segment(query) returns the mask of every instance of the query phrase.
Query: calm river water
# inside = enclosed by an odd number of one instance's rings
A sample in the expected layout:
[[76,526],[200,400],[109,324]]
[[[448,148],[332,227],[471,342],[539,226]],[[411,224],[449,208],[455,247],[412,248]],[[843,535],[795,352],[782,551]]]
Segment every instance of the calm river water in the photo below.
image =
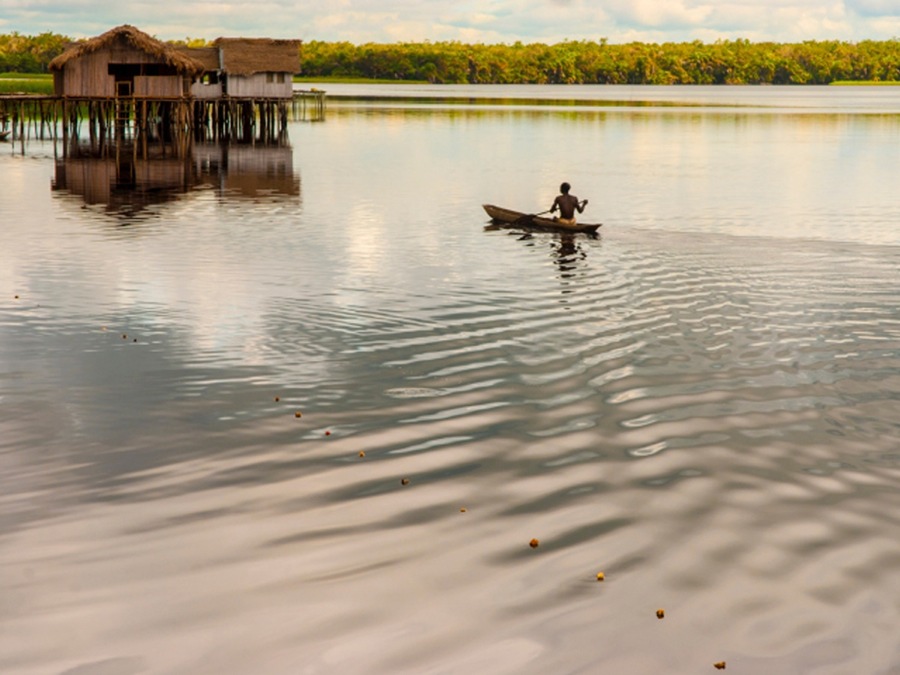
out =
[[[730,673],[900,674],[900,207],[896,187],[900,150],[900,88],[323,87],[332,94],[324,123],[292,122],[286,147],[197,145],[185,161],[162,155],[132,163],[63,152],[50,141],[0,142],[0,673],[82,675],[269,673],[684,674],[710,672],[724,660]],[[590,203],[581,219],[604,223],[599,238],[485,229],[484,202],[535,212],[548,208],[562,179]]]

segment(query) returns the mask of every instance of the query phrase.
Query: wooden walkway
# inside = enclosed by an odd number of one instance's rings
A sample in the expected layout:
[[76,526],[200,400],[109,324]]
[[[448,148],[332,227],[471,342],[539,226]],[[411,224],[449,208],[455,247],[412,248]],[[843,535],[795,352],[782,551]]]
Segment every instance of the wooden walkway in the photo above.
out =
[[0,95],[0,130],[11,130],[11,140],[70,138],[86,135],[91,139],[132,137],[140,139],[180,141],[201,140],[272,141],[285,134],[288,120],[323,121],[325,117],[325,92],[317,90],[295,91],[293,99],[227,98],[222,99],[117,97],[103,98],[80,98],[25,94]]

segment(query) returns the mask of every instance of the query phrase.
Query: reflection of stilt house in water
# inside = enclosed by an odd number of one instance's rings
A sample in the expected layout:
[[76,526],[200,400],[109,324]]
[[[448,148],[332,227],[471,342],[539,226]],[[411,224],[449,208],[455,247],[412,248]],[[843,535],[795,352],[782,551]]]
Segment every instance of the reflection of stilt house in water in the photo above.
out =
[[80,201],[89,206],[102,205],[108,212],[131,218],[152,205],[173,201],[196,186],[198,181],[193,172],[193,166],[188,158],[180,158],[164,150],[163,146],[156,144],[149,146],[148,154],[138,158],[130,151],[118,152],[116,147],[110,152],[98,152],[80,145],[56,162],[53,190],[80,197]]
[[294,173],[292,147],[285,145],[253,145],[200,142],[192,145],[188,157],[177,157],[158,144],[150,144],[148,154],[135,157],[130,144],[114,145],[101,151],[83,142],[56,163],[53,190],[76,198],[88,206],[104,206],[106,211],[118,217],[133,218],[152,206],[176,200],[196,190],[212,190],[224,200],[247,198],[273,200],[297,200],[300,195],[300,177]]
[[297,197],[300,193],[300,178],[294,173],[292,148],[288,146],[270,145],[230,145],[218,143],[196,143],[192,150],[192,158],[197,174],[204,185],[211,185],[224,199],[243,198],[276,198]]
[[151,132],[154,124],[173,132],[195,131],[195,136],[244,137],[249,141],[257,123],[263,136],[273,137],[286,126],[289,105],[293,99],[292,76],[300,71],[300,40],[220,38],[207,48],[178,48],[155,39],[131,26],[125,25],[73,46],[51,62],[48,67],[54,74],[55,93],[69,109],[63,111],[67,128],[77,129],[78,108],[87,108],[91,134],[105,135],[107,129],[114,126],[118,130],[133,122],[138,132]]

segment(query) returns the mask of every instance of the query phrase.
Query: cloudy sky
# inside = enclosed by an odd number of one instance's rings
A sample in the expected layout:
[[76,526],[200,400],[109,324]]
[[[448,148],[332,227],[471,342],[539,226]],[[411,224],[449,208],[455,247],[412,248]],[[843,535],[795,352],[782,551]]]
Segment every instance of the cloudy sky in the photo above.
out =
[[0,0],[0,32],[30,35],[48,31],[75,37],[94,36],[118,24],[129,23],[161,39],[208,38],[237,35],[300,38],[306,40],[377,42],[454,40],[485,43],[538,42],[605,38],[614,43],[636,40],[656,42],[745,38],[789,42],[816,39],[864,40],[900,38],[900,0],[259,0],[251,3],[234,0],[158,0],[152,3],[134,0]]

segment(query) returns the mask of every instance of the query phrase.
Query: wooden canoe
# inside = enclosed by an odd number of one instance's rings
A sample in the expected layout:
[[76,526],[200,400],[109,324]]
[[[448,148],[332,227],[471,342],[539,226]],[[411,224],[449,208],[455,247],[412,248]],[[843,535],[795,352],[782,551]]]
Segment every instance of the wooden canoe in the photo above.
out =
[[590,224],[578,222],[574,225],[569,225],[562,223],[555,219],[532,215],[484,203],[483,207],[485,211],[491,218],[493,223],[501,227],[516,227],[567,232],[595,233],[602,224]]

